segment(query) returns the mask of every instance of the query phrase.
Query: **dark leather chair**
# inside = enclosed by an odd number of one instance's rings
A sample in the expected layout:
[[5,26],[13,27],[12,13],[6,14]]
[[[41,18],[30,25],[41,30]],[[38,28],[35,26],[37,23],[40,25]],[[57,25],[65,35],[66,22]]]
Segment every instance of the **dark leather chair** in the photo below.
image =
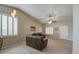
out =
[[26,44],[29,46],[41,51],[42,50],[47,46],[48,40],[49,39],[47,39],[43,36],[38,36],[30,35],[26,37]]

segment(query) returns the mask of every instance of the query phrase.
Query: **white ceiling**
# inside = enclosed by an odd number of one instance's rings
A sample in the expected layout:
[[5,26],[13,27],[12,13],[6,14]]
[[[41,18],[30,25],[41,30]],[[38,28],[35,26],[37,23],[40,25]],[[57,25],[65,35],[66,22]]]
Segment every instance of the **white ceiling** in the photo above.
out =
[[54,19],[57,20],[63,20],[61,21],[66,20],[72,20],[72,5],[68,4],[70,5],[66,4],[9,4],[9,6],[15,7],[20,9],[34,17],[39,21],[43,23],[45,23],[49,20],[48,19],[49,14],[51,14]]

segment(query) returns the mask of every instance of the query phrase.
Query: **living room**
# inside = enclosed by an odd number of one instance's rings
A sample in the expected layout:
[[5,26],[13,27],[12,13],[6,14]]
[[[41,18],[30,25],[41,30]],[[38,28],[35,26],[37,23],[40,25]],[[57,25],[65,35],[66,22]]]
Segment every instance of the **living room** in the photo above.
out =
[[[33,4],[35,5],[29,4],[7,4],[5,5],[0,5],[0,24],[1,22],[0,27],[0,40],[1,48],[0,53],[3,54],[8,54],[6,53],[11,54],[41,54],[39,53],[44,54],[42,53],[48,54],[46,53],[51,54],[49,53],[54,54],[72,54],[73,52],[72,53],[73,47],[72,49],[73,45],[73,5],[67,4],[43,4],[45,5],[41,4]],[[44,45],[40,45],[44,43],[44,42],[39,44],[39,41],[42,40],[38,38],[44,38],[45,42],[45,44],[41,51],[38,48],[38,43],[40,47]],[[31,37],[33,33],[34,37],[31,38]],[[29,41],[33,40],[32,41],[32,42]],[[33,41],[34,40],[36,41]]]

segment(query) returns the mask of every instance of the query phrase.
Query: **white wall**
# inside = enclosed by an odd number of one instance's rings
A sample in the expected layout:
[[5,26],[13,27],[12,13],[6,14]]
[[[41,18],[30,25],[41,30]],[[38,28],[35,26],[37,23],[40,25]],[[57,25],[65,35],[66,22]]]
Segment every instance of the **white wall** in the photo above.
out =
[[79,5],[73,5],[73,53],[77,53],[75,54],[79,53]]

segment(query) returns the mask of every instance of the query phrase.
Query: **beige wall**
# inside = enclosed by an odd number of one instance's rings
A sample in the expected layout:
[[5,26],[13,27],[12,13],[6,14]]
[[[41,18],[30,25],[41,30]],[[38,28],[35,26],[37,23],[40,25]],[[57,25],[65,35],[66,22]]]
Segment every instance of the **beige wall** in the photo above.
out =
[[[26,36],[30,31],[30,26],[35,26],[36,28],[37,33],[38,32],[42,32],[43,31],[42,28],[42,24],[37,21],[35,20],[37,19],[35,19],[27,14],[26,14],[21,11],[17,9],[16,8],[18,20],[18,36],[8,37],[4,37],[3,44],[3,46],[8,46],[6,45],[14,44],[18,42],[22,42],[25,41],[26,37]],[[5,13],[9,15],[11,14],[9,13],[11,13],[13,9],[16,9],[14,8],[3,5],[0,5],[0,11],[1,13]]]

